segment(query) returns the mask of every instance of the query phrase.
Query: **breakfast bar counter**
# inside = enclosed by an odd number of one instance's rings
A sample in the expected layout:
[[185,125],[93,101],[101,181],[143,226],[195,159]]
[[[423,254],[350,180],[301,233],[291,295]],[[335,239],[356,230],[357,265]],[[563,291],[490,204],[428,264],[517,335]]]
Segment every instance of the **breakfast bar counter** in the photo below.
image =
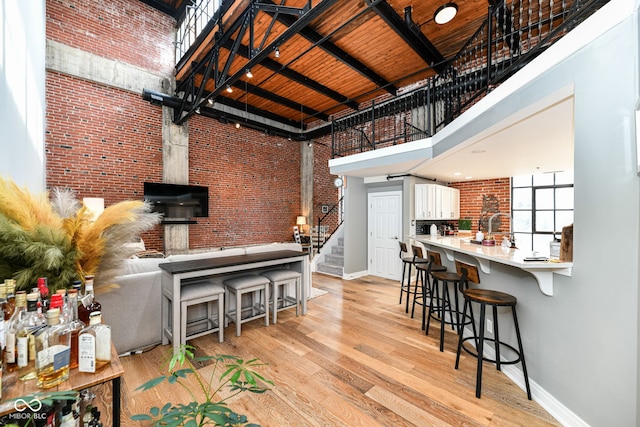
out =
[[553,274],[570,276],[573,264],[569,262],[543,261],[529,261],[525,259],[536,255],[529,251],[504,247],[499,244],[488,246],[472,243],[470,237],[449,236],[414,235],[409,237],[425,245],[442,249],[449,261],[454,261],[456,252],[465,254],[476,259],[481,270],[487,274],[491,274],[491,263],[494,262],[518,268],[530,273],[537,280],[540,290],[544,295],[553,296]]

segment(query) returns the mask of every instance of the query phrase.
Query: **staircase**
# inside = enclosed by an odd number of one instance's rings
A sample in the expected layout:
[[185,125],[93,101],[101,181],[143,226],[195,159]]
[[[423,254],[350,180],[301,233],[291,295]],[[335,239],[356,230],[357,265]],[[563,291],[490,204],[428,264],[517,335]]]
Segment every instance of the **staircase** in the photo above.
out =
[[341,237],[337,239],[337,244],[335,244],[330,247],[326,245],[321,249],[324,254],[324,261],[317,264],[317,272],[334,276],[341,277],[343,276],[344,264],[344,239]]

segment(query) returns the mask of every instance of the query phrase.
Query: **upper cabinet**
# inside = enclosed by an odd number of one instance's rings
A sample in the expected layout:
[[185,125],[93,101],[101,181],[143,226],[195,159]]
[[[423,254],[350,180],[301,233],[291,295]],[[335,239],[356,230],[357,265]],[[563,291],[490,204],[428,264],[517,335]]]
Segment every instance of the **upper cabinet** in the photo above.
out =
[[448,220],[459,219],[460,215],[459,200],[459,189],[433,184],[415,184],[415,220]]

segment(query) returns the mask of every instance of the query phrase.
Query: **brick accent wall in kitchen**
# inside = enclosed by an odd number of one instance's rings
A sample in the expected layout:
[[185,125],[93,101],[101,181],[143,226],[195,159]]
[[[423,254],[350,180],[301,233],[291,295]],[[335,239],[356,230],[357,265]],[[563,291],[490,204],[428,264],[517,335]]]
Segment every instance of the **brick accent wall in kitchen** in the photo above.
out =
[[[483,208],[483,196],[495,196],[499,204],[499,212],[510,214],[511,206],[511,199],[510,178],[498,178],[486,180],[470,181],[453,183],[449,186],[460,189],[460,219],[472,219],[472,230],[477,232],[480,218]],[[509,218],[505,217],[500,217],[502,224],[501,231],[508,231],[510,224]]]

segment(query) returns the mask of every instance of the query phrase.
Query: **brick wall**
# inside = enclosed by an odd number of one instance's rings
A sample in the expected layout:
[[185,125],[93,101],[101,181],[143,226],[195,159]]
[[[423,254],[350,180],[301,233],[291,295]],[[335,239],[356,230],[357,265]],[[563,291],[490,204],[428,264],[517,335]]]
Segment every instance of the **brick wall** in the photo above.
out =
[[133,0],[46,0],[46,38],[109,59],[117,60],[165,75],[172,75],[174,68],[175,56],[173,43],[176,21],[167,15],[152,8],[141,1]]
[[[499,212],[510,213],[511,205],[511,201],[510,178],[498,178],[496,179],[473,181],[454,183],[449,186],[460,189],[460,218],[464,219],[468,218],[472,219],[472,230],[477,231],[479,222],[483,208],[483,196],[495,196],[499,206]],[[509,218],[501,217],[500,218],[502,224],[501,231],[508,231],[510,224]],[[494,219],[493,226],[497,225],[497,220]],[[483,230],[486,232],[486,219]]]
[[[47,167],[47,186],[72,188],[79,197],[104,197],[106,206],[122,200],[142,199],[143,181],[162,182],[162,109],[143,100],[140,95],[49,71],[46,84],[46,129],[45,144]],[[190,184],[210,186],[209,218],[199,218],[197,224],[189,226],[190,249],[287,241],[292,239],[292,227],[300,210],[300,156],[299,143],[281,138],[267,136],[260,132],[222,124],[215,120],[196,116],[189,120],[190,156]],[[166,72],[174,68],[173,47],[174,20],[138,1],[120,0],[108,2],[93,0],[67,1],[47,0],[47,38],[102,56],[153,71]],[[163,250],[163,227],[159,226],[142,236],[149,249]],[[326,171],[326,159],[316,159],[321,185],[334,189]],[[324,196],[317,196],[320,203],[325,203]]]

